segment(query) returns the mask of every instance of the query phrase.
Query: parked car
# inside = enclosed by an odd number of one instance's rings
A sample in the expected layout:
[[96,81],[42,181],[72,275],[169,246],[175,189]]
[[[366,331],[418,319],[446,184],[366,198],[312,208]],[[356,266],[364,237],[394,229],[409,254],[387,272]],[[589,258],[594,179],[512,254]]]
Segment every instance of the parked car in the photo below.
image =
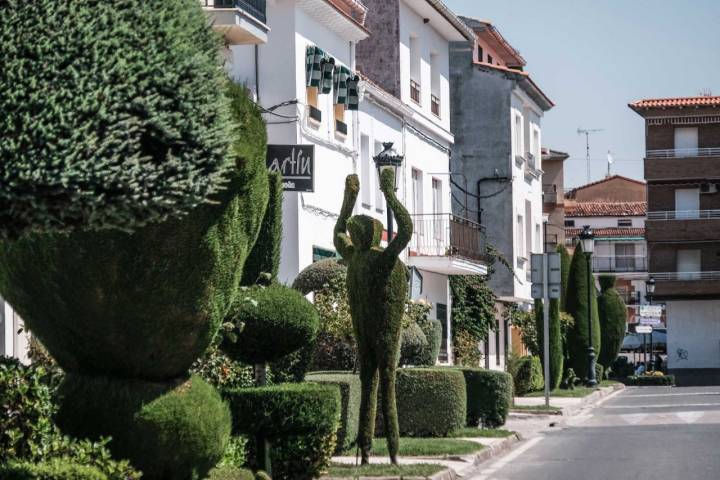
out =
[[[623,341],[621,348],[621,352],[643,352],[643,334],[639,334],[632,332],[628,332]],[[667,351],[667,333],[666,328],[655,328],[652,334],[653,350],[657,352],[666,353]],[[645,341],[646,341],[648,350],[650,347],[650,335],[646,335]]]

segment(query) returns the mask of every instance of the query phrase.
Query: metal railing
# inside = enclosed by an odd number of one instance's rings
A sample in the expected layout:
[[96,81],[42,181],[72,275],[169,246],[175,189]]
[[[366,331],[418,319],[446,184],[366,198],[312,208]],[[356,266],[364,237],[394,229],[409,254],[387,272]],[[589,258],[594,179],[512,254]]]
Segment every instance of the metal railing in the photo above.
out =
[[699,272],[655,272],[649,274],[657,281],[697,281],[720,280],[720,271],[701,271]]
[[480,261],[485,261],[487,257],[486,250],[486,239],[485,228],[476,222],[451,214],[420,214],[411,216],[414,226],[414,233],[409,248],[411,256],[457,256]]
[[203,0],[205,7],[214,8],[238,8],[248,13],[263,23],[267,22],[266,10],[267,12],[266,4],[266,0]]
[[671,149],[649,150],[646,151],[646,158],[671,158],[694,157],[716,156],[720,156],[720,147],[710,147],[708,148],[689,148]]
[[553,184],[544,184],[542,187],[543,202],[547,204],[556,204],[558,197],[557,186]]
[[642,272],[647,271],[647,257],[643,256],[593,256],[593,270],[596,272]]
[[720,219],[720,209],[712,209],[710,210],[678,210],[647,212],[647,220],[681,220],[704,219]]

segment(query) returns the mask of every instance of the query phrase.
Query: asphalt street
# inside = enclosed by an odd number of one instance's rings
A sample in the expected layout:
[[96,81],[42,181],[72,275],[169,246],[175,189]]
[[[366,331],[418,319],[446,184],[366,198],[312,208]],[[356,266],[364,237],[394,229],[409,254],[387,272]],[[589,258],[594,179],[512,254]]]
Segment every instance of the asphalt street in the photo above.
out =
[[527,440],[507,455],[485,466],[470,478],[474,480],[608,480],[641,479],[664,480],[720,480],[720,457],[717,452],[720,441],[720,387],[638,387],[627,389],[596,407],[566,420],[560,428],[550,430]]

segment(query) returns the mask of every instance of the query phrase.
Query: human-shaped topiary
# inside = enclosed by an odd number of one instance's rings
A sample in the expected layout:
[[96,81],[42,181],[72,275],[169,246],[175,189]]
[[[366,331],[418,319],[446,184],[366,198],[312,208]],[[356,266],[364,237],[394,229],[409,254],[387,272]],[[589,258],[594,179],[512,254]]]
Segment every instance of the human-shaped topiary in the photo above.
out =
[[620,350],[625,335],[627,318],[627,307],[619,293],[615,288],[616,277],[613,275],[600,275],[599,280],[601,287],[601,293],[598,299],[598,305],[601,334],[601,342],[602,348],[598,358],[598,363],[603,366],[606,371],[612,366]]
[[412,221],[406,209],[397,199],[394,192],[394,173],[389,169],[382,172],[380,180],[380,188],[386,199],[388,206],[395,214],[398,226],[398,233],[383,250],[380,246],[383,227],[381,222],[364,214],[350,217],[359,191],[359,181],[357,175],[349,175],[346,180],[344,199],[335,230],[334,244],[348,265],[347,284],[354,330],[359,350],[362,391],[358,440],[363,464],[368,464],[374,429],[378,389],[378,381],[382,397],[382,410],[389,454],[392,463],[397,463],[399,434],[395,392],[395,377],[403,315],[407,294],[407,280],[406,269],[398,257],[411,239],[413,230]]

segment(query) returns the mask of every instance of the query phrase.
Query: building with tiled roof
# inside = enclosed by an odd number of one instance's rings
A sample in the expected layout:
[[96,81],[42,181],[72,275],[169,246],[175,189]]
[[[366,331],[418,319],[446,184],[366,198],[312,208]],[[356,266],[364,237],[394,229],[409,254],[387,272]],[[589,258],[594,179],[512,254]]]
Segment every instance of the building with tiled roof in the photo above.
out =
[[720,96],[696,96],[694,97],[662,98],[663,99],[644,99],[629,104],[629,107],[637,112],[650,109],[665,109],[669,108],[674,109],[706,107],[716,108],[720,106]]
[[601,217],[636,216],[645,217],[647,210],[647,202],[576,202],[568,203],[565,208],[565,213],[566,217]]
[[[603,227],[599,228],[594,228],[593,233],[596,238],[607,240],[609,239],[632,240],[644,240],[645,228],[639,227]],[[566,235],[570,238],[576,238],[584,228],[573,228],[566,228]]]
[[641,202],[646,200],[646,185],[644,181],[630,178],[620,175],[611,175],[600,180],[577,187],[569,191],[565,195],[566,199],[574,200],[580,202],[602,201],[609,202]]

